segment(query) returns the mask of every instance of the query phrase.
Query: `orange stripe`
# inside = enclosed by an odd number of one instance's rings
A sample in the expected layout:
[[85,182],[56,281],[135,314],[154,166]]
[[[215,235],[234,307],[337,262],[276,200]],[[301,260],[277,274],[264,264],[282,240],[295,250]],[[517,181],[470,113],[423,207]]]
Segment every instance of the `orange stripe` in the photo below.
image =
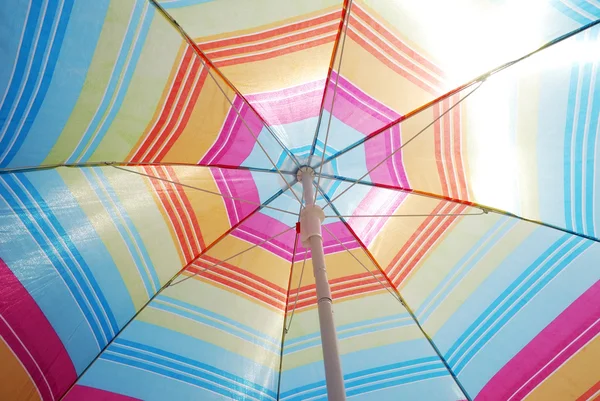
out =
[[442,158],[442,145],[441,123],[438,119],[441,113],[440,110],[440,105],[436,103],[433,107],[434,120],[437,120],[434,124],[434,139],[436,160],[436,164],[441,185],[442,189],[442,194],[445,196],[449,196],[448,181],[446,177],[446,172]]
[[[466,177],[462,155],[462,134],[461,113],[460,106],[456,106],[451,113],[452,113],[454,121],[454,150],[457,167],[458,179],[458,187],[460,190],[460,198],[467,200],[468,198],[468,194],[466,182]],[[454,102],[455,104],[460,100],[459,96],[454,96]]]
[[[450,120],[448,114],[446,114],[441,121],[443,128],[441,135],[443,139],[443,149],[445,162],[444,167],[448,177],[449,195],[453,197],[458,197],[457,194],[456,180],[454,176],[455,172],[452,150],[452,137],[450,134]],[[449,109],[449,100],[445,99],[442,103],[442,111],[445,112]]]
[[319,17],[296,23],[253,34],[220,40],[209,42],[199,43],[198,45],[201,50],[205,51],[247,43],[259,41],[286,34],[292,32],[333,21],[339,18],[341,11],[336,11]]
[[39,394],[33,381],[26,370],[0,336],[0,376],[1,380],[0,391],[0,399],[5,400],[19,400],[36,401],[41,399]]

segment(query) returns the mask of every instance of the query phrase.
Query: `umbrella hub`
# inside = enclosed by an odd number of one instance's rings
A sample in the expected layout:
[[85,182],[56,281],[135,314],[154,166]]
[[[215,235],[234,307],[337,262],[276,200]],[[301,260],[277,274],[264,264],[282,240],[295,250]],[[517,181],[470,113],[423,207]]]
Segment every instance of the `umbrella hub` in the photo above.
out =
[[302,183],[303,175],[309,175],[311,179],[315,176],[315,172],[313,168],[309,166],[301,166],[297,171],[296,175],[297,177],[298,182]]

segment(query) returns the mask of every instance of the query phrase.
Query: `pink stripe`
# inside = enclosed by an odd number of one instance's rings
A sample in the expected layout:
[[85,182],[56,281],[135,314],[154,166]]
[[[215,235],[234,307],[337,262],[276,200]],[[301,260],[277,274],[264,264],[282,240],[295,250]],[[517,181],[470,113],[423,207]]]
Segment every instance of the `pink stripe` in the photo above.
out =
[[[233,103],[235,107],[231,107],[218,138],[206,155],[200,161],[201,164],[218,164],[234,166],[239,166],[251,153],[256,143],[255,136],[258,137],[263,127],[263,124],[259,116],[240,98],[236,96]],[[238,117],[237,109],[241,117]],[[248,132],[249,127],[252,132]]]
[[[335,100],[333,104],[333,115],[339,120],[365,135],[368,135],[390,122],[398,119],[401,115],[372,98],[348,81],[344,77],[340,76],[338,82],[338,87]],[[336,74],[333,71],[327,90],[327,94],[325,100],[325,109],[331,112],[333,96],[335,89]]]
[[211,172],[216,183],[220,193],[229,196],[246,200],[254,203],[254,204],[226,198],[223,198],[231,225],[238,223],[243,218],[255,210],[260,202],[260,196],[251,172],[244,170],[236,170],[211,168]]
[[140,400],[140,399],[127,396],[103,390],[85,386],[79,385],[75,385],[65,398],[65,401],[131,401]]
[[25,367],[42,396],[42,399],[47,400],[60,397],[77,378],[77,374],[68,354],[60,339],[45,316],[29,293],[5,263],[0,258],[0,281],[2,285],[0,289],[0,335],[16,355]]
[[369,170],[375,169],[368,175],[373,182],[404,188],[410,188],[408,178],[403,164],[402,155],[402,151],[398,151],[383,164],[375,168],[381,161],[385,159],[401,146],[400,128],[397,124],[382,134],[372,138],[364,144],[367,168]]
[[[388,215],[393,214],[404,200],[408,197],[407,193],[388,190],[384,190],[380,188],[371,188],[367,195],[363,199],[353,212],[353,214],[358,215],[379,214]],[[390,218],[350,218],[348,222],[366,246],[370,244]]]
[[325,80],[323,79],[276,91],[260,93],[246,96],[248,101],[261,115],[270,125],[281,125],[295,122],[318,116],[319,114],[321,100],[325,85]]
[[486,385],[477,396],[476,400],[506,400],[517,392],[511,400],[521,400],[561,365],[583,347],[592,338],[600,332],[600,326],[597,322],[600,317],[600,280],[575,301],[531,341],[497,373]]

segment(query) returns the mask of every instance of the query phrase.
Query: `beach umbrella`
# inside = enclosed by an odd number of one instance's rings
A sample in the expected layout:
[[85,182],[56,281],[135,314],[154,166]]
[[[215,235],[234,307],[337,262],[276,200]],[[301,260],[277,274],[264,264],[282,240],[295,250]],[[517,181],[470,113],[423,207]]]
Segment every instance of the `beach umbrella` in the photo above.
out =
[[0,400],[427,400],[595,400],[600,394],[600,6],[597,0],[253,0],[7,0],[0,7]]

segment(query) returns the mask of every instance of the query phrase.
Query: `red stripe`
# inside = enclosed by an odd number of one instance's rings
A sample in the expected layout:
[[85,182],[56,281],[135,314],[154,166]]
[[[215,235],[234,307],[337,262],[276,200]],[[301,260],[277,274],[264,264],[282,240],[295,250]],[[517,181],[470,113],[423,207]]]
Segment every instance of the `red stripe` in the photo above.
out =
[[[599,381],[578,398],[577,399],[576,401],[588,401],[592,400],[591,398],[595,393],[600,392],[600,381]],[[598,396],[593,398],[593,401],[600,400],[600,393]]]
[[192,89],[192,84],[197,76],[198,73],[201,66],[200,60],[196,57],[192,63],[189,74],[185,82],[177,103],[175,106],[175,111],[167,123],[164,130],[159,138],[150,149],[146,158],[149,161],[154,161],[155,156],[160,150],[165,141],[173,131],[177,123],[180,116],[186,111],[191,112],[191,109],[185,108],[185,104]]
[[[156,193],[160,200],[164,210],[168,216],[172,226],[176,234],[178,242],[182,250],[185,261],[190,261],[193,257],[188,248],[183,230],[175,215],[174,210],[170,204],[166,194],[169,190],[165,183],[161,181],[150,179],[150,181],[153,186]],[[158,171],[155,171],[153,167],[143,167],[147,174],[154,175],[160,175]]]
[[367,42],[363,39],[350,27],[349,27],[347,34],[351,39],[364,48],[371,54],[375,57],[383,64],[387,66],[398,74],[422,89],[428,93],[435,95],[439,94],[439,90],[433,90],[432,87],[407,72],[403,69],[399,67],[383,56],[379,51],[375,49]]
[[336,20],[339,16],[340,12],[334,12],[305,21],[299,22],[258,33],[210,42],[200,43],[198,45],[201,50],[207,52],[205,51],[247,43],[254,42],[274,37],[288,33],[304,29]]
[[[189,243],[191,248],[191,258],[195,255],[199,254],[201,250],[200,241],[196,241],[196,237],[200,238],[200,229],[196,221],[197,232],[192,228],[190,220],[186,217],[186,210],[190,216],[195,216],[193,209],[186,209],[186,205],[182,200],[183,198],[187,199],[186,195],[183,192],[181,200],[177,195],[181,188],[174,184],[163,182],[163,185],[168,186],[167,194],[175,207],[177,215],[173,214],[174,224],[179,224],[182,228],[183,234]],[[156,167],[155,170],[160,178],[167,180],[176,181],[167,174],[167,172],[173,172],[172,167]],[[175,216],[179,216],[181,223],[179,221]],[[189,206],[189,201],[187,203]]]
[[335,34],[332,34],[314,41],[304,42],[288,48],[267,52],[262,54],[227,60],[214,62],[215,67],[225,67],[240,64],[260,61],[281,56],[287,54],[304,50],[325,44],[331,42],[335,39]]
[[[450,122],[449,115],[445,114],[441,121],[444,130],[440,133],[443,138],[443,149],[445,162],[444,167],[448,175],[449,196],[457,197],[456,179],[454,178],[455,168],[452,158],[452,137],[450,131]],[[448,111],[449,107],[449,100],[445,99],[442,103],[442,112]]]
[[[193,233],[197,239],[200,249],[196,249],[197,247],[193,248],[196,254],[200,252],[205,247],[205,243],[203,239],[202,234],[198,220],[190,201],[185,192],[185,190],[182,186],[172,185],[173,189],[178,193],[179,197],[184,209],[188,211],[186,215],[189,215],[189,220],[185,220],[191,225],[192,234]],[[179,181],[176,174],[175,170],[170,166],[166,166],[165,168],[171,180],[178,182]]]
[[[406,57],[387,44],[365,26],[360,20],[353,16],[352,15],[350,21],[354,24],[350,27],[356,28],[358,32],[367,37],[372,42],[376,44],[385,53],[407,69],[414,72],[419,79],[426,80],[431,83],[429,89],[435,89],[433,85],[437,86],[437,90],[433,92],[438,93],[440,88],[443,87],[443,82],[432,74],[415,63],[415,61]],[[369,46],[371,49],[381,54],[381,51],[370,45]]]
[[195,55],[191,47],[187,47],[176,75],[171,89],[168,95],[159,118],[152,128],[149,134],[144,139],[141,145],[134,155],[131,159],[132,162],[139,162],[149,160],[149,157],[143,157],[144,154],[151,145],[154,140],[158,137],[163,127],[168,121],[168,117],[175,103],[178,94],[184,82],[183,82],[190,63],[192,59]]
[[330,33],[335,32],[335,26],[325,26],[306,32],[297,33],[286,37],[276,39],[268,42],[247,46],[240,48],[234,48],[214,51],[205,53],[214,60],[227,57],[248,53],[270,49],[280,46],[290,44],[290,43],[303,41],[310,38]]
[[[0,281],[2,285],[0,289],[0,335],[23,365],[40,393],[43,400],[49,400],[53,398],[59,398],[77,378],[77,374],[69,356],[61,340],[46,317],[33,298],[6,264],[0,258]],[[44,283],[38,288],[43,289]]]
[[358,17],[366,22],[368,26],[372,27],[374,29],[386,39],[399,49],[410,57],[438,75],[443,77],[444,73],[441,68],[440,68],[409,47],[383,25],[369,15],[357,4],[353,12]]
[[439,118],[441,113],[439,107],[441,107],[437,104],[433,106],[434,121],[436,121],[434,124],[434,143],[435,147],[436,163],[442,189],[442,194],[445,196],[449,196],[448,184],[445,173],[445,168],[444,164],[442,160],[442,143],[441,124]]
[[[464,164],[462,158],[462,129],[461,119],[462,113],[461,112],[460,105],[455,107],[451,113],[452,113],[454,121],[454,151],[458,178],[459,198],[468,199],[468,194],[466,180],[466,175],[464,169]],[[454,105],[460,101],[460,96],[453,96]]]
[[[416,267],[427,252],[431,252],[432,247],[447,230],[450,226],[458,217],[437,217],[439,220],[436,229],[428,239],[420,250],[413,256],[415,256],[410,263],[402,272],[399,276],[397,276],[392,280],[397,287],[401,284],[404,280],[412,271]],[[456,213],[460,213],[466,209],[466,206],[461,205],[456,209]]]
[[[286,290],[259,276],[251,273],[246,270],[240,268],[235,266],[228,263],[221,263],[220,265],[240,275],[246,276],[270,288],[275,291],[284,295],[286,294]],[[208,267],[215,263],[220,263],[220,260],[207,255],[203,255],[201,260],[194,264],[202,268]],[[211,264],[200,264],[203,260],[208,262]]]
[[209,73],[208,67],[206,67],[201,69],[200,76],[192,93],[187,107],[185,107],[185,103],[182,104],[182,109],[184,110],[184,114],[180,123],[177,129],[170,137],[167,134],[168,141],[158,155],[156,155],[153,161],[158,162],[162,161],[163,159],[181,135],[189,122],[191,115],[199,98]]

